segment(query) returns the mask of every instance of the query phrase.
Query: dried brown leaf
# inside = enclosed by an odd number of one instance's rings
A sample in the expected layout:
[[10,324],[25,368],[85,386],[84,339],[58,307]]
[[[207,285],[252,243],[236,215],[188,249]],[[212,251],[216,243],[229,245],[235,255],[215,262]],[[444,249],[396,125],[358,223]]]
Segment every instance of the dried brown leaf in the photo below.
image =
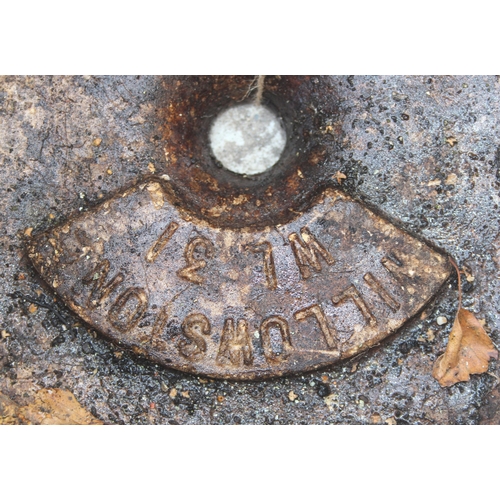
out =
[[72,393],[67,390],[55,388],[56,389],[43,389],[37,392],[33,402],[25,406],[19,406],[4,395],[0,394],[0,424],[31,424],[54,425],[89,425],[102,424],[102,422],[94,417],[84,408],[80,405]]
[[485,373],[488,369],[488,363],[490,359],[498,359],[498,352],[480,323],[472,313],[460,307],[453,325],[445,353],[438,358],[434,364],[432,376],[445,388],[458,382],[470,380],[470,374]]
[[18,416],[18,405],[5,395],[0,392],[0,425],[16,425],[24,423]]
[[37,392],[34,403],[25,407],[23,413],[26,419],[35,424],[52,425],[77,425],[102,424],[102,422],[95,418],[83,407],[78,402],[72,393],[68,390],[55,388],[56,389],[43,389]]

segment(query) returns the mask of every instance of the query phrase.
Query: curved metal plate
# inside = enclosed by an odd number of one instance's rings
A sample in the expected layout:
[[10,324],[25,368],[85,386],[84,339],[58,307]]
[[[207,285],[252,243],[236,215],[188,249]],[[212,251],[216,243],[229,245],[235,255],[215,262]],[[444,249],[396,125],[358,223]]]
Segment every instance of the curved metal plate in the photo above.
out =
[[28,253],[36,268],[70,308],[91,325],[115,342],[168,367],[214,377],[237,379],[255,379],[295,373],[318,368],[355,355],[376,344],[399,328],[434,296],[452,271],[447,258],[421,241],[411,236],[341,192],[333,189],[327,189],[310,210],[286,224],[257,231],[215,228],[176,207],[169,185],[162,179],[151,179],[110,199],[93,210],[34,238]]

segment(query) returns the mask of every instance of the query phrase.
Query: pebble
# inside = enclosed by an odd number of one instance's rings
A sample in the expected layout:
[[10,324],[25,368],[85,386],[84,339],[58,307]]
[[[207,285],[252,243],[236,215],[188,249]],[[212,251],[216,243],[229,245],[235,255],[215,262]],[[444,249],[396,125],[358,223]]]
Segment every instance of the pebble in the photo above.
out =
[[320,397],[324,398],[330,395],[331,394],[331,390],[328,384],[326,384],[322,382],[318,382],[317,393]]
[[447,323],[448,322],[447,318],[443,316],[439,316],[436,321],[437,324],[439,325],[443,325]]

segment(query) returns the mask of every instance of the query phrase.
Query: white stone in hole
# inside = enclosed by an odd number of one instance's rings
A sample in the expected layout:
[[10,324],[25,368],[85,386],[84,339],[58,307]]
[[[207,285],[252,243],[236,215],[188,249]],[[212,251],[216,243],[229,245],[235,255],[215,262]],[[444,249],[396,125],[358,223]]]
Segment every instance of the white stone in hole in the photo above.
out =
[[209,139],[213,152],[216,157],[225,168],[233,172],[244,175],[255,175],[271,169],[279,159],[285,147],[286,141],[286,134],[278,117],[266,107],[254,104],[245,104],[229,108],[217,116],[210,130]]

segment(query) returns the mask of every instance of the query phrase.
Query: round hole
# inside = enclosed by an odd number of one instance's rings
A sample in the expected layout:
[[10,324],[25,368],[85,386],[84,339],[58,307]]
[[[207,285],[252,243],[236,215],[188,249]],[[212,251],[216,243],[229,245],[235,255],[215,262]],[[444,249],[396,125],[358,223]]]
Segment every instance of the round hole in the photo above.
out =
[[286,134],[279,118],[270,110],[262,105],[246,104],[229,108],[218,115],[211,128],[209,135],[211,147],[216,158],[227,170],[243,175],[253,175],[262,173],[272,168],[278,161],[285,147],[286,141]]

